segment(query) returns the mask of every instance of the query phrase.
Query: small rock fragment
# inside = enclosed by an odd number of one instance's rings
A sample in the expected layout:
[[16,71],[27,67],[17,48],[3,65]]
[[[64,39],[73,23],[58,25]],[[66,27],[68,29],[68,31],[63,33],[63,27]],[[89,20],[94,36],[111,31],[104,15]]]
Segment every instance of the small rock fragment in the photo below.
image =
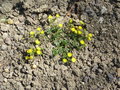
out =
[[37,67],[37,65],[33,64],[32,67],[32,69],[36,69]]
[[3,44],[1,47],[1,50],[4,50],[2,51],[7,50],[7,45]]
[[6,44],[10,45],[11,43],[11,39],[10,38],[6,38],[5,41]]
[[9,24],[13,24],[13,20],[12,19],[8,19],[7,22]]
[[118,77],[120,77],[120,67],[119,69],[118,67],[117,72]]
[[9,25],[4,25],[6,24],[1,23],[1,31],[8,31],[10,27]]
[[7,82],[7,78],[4,78],[4,82]]
[[103,14],[107,12],[107,8],[103,6],[101,10],[101,14]]
[[8,70],[10,69],[6,68],[4,70],[6,73],[10,71]]
[[8,37],[8,33],[3,33],[2,38],[4,39]]

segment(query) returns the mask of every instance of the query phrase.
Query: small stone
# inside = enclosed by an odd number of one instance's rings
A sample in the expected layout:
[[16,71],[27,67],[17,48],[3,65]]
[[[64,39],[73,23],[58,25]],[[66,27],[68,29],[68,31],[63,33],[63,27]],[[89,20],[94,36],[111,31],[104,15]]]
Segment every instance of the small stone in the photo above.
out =
[[3,40],[4,39],[8,37],[8,34],[7,33],[3,33],[2,38],[3,36]]
[[13,20],[12,19],[8,19],[7,22],[9,24],[13,24]]
[[11,39],[10,38],[6,38],[5,41],[6,44],[10,45],[11,43]]
[[100,17],[98,21],[98,23],[103,23],[104,19],[103,17]]
[[4,78],[4,82],[7,82],[7,78]]
[[117,72],[118,77],[120,77],[120,67],[119,69],[118,67]]
[[104,5],[101,10],[101,14],[103,14],[107,12],[107,9]]
[[108,73],[107,75],[109,83],[110,81],[111,83],[114,79],[114,76],[112,74]]
[[10,71],[8,70],[10,69],[6,68],[4,70],[6,73]]
[[64,87],[59,90],[68,90]]
[[66,66],[62,65],[61,64],[61,68],[63,71],[68,69]]
[[32,69],[36,69],[37,67],[37,65],[33,64],[32,67]]
[[120,82],[119,80],[117,84],[120,86]]
[[10,27],[9,25],[6,25],[2,23],[0,24],[1,26],[1,31],[8,31]]
[[1,47],[1,50],[4,50],[2,51],[7,50],[7,45],[3,44]]

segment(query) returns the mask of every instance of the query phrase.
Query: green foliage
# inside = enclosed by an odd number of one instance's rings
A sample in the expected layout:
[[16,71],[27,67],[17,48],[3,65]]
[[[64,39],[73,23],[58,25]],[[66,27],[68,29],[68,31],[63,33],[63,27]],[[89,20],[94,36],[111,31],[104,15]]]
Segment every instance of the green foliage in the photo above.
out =
[[[76,23],[77,22],[71,19],[67,22],[63,22],[66,24],[60,24],[56,25],[54,22],[58,19],[57,18],[50,15],[48,18],[48,20],[50,28],[47,30],[46,31],[46,35],[49,36],[49,41],[56,47],[52,49],[53,56],[54,56],[58,54],[62,56],[63,58],[67,58],[63,60],[66,62],[66,59],[68,63],[71,60],[68,60],[68,58],[67,53],[72,52],[73,49],[79,50],[79,49],[83,48],[87,45],[86,43],[89,39],[90,41],[92,36],[93,36],[90,32],[89,34],[86,28],[86,24],[82,21],[79,21],[79,26],[75,25]],[[71,59],[74,61],[75,61],[75,59]]]

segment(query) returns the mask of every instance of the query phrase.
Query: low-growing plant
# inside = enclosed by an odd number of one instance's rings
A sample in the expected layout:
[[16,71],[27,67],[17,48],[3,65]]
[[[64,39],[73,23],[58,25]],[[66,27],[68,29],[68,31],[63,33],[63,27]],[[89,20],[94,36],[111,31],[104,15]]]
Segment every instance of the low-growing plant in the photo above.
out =
[[92,33],[88,33],[86,26],[86,25],[83,21],[79,21],[79,25],[76,25],[76,21],[72,19],[69,19],[69,21],[65,22],[62,24],[61,23],[57,24],[55,22],[57,19],[58,18],[61,16],[57,14],[56,16],[52,16],[50,15],[48,16],[49,28],[50,29],[46,30],[46,35],[49,36],[49,39],[51,43],[56,47],[52,49],[53,56],[54,56],[58,54],[61,56],[62,56],[62,60],[64,63],[75,62],[76,60],[76,58],[72,56],[72,53],[73,49],[79,50],[80,49],[85,47],[86,45],[87,47],[87,41],[91,40],[91,39],[93,35]]

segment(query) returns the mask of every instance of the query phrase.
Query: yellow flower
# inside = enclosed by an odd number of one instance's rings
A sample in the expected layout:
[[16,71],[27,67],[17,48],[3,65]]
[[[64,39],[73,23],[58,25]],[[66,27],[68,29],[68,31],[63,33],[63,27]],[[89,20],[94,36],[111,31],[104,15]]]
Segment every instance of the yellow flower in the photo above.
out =
[[67,53],[68,58],[69,57],[72,57],[72,53],[68,52],[70,53]]
[[36,47],[36,50],[41,50],[41,48],[40,47]]
[[40,31],[42,29],[39,27],[38,26],[37,31]]
[[80,44],[84,45],[85,44],[84,40],[80,40]]
[[31,36],[35,35],[35,33],[36,32],[32,31],[30,33]]
[[40,55],[43,53],[39,50],[35,52],[39,55]]
[[88,40],[91,40],[91,37],[87,37]]
[[30,56],[29,59],[33,59],[34,57],[35,56]]
[[62,63],[65,63],[69,61],[66,59],[61,60],[64,62]]
[[84,25],[86,24],[82,21],[80,21],[80,24]]
[[73,32],[77,34],[77,30],[76,30]]
[[59,17],[61,16],[58,14],[56,14],[57,19]]
[[88,37],[93,37],[93,35],[94,34],[90,33],[89,32]]
[[71,19],[68,21],[71,23],[74,21]]
[[36,41],[35,39],[35,44],[39,45],[40,43],[41,42],[37,39]]
[[29,58],[29,56],[26,56],[25,59],[28,60]]
[[29,54],[33,53],[33,50],[32,49],[28,49],[27,52]]
[[71,28],[71,32],[72,30],[73,32],[77,30],[75,28]]
[[61,24],[57,25],[61,28],[63,27],[63,24]]
[[83,29],[82,26],[78,26],[78,29],[81,29],[79,30]]
[[82,31],[81,31],[76,32],[80,35],[81,33],[82,35]]
[[50,15],[49,14],[48,19],[52,19],[54,17]]
[[44,34],[44,30],[43,29],[40,33],[40,34]]
[[71,61],[74,62],[76,62],[76,58],[72,57]]

